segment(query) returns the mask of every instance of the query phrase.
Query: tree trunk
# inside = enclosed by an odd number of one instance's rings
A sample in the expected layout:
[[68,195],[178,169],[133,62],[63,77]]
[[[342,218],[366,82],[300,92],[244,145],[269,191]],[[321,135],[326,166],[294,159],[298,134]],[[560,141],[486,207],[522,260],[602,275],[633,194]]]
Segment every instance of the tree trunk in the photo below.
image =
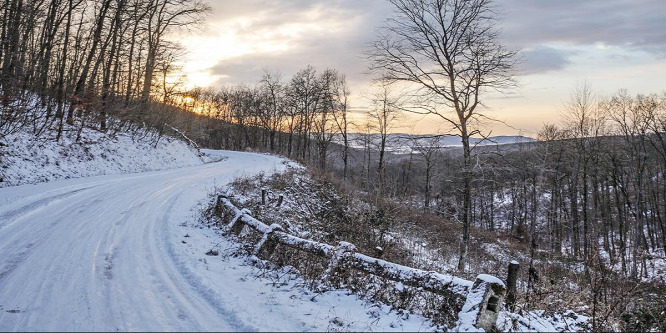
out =
[[463,163],[463,210],[462,214],[463,232],[458,265],[458,270],[464,272],[466,267],[469,250],[470,234],[470,230],[471,188],[472,175],[471,168],[472,161],[471,160],[471,151],[469,141],[469,136],[465,126],[463,126],[461,135],[462,139],[464,159]]
[[90,50],[82,68],[82,71],[76,84],[73,95],[73,99],[70,103],[67,115],[67,124],[73,124],[74,111],[77,106],[80,106],[82,95],[85,89],[85,83],[88,78],[88,74],[90,70],[93,60],[96,54],[98,44],[101,40],[101,36],[104,25],[103,23],[112,0],[104,0],[101,6],[100,11],[97,17],[96,22],[91,49]]

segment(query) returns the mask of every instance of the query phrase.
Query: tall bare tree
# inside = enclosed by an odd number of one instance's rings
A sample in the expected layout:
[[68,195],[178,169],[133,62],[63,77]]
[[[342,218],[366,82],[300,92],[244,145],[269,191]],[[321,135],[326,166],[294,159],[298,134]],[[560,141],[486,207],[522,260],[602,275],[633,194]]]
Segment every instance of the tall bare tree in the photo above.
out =
[[282,74],[279,72],[273,72],[265,71],[260,82],[262,92],[264,101],[264,106],[262,109],[261,121],[262,127],[268,131],[268,147],[273,152],[276,148],[276,136],[280,128],[282,120],[284,105],[284,100],[285,88],[282,82]]
[[349,163],[349,144],[350,146],[348,129],[350,122],[348,118],[349,108],[349,96],[351,92],[347,83],[345,75],[340,75],[335,85],[335,105],[336,103],[335,111],[333,115],[339,133],[342,139],[343,145],[342,159],[343,161],[343,179],[347,179]]
[[436,115],[454,127],[461,138],[463,149],[463,209],[462,213],[463,239],[461,243],[458,269],[464,271],[469,250],[472,167],[472,149],[469,138],[479,132],[470,126],[472,121],[480,117],[479,107],[486,90],[505,90],[514,84],[512,70],[516,63],[516,51],[508,50],[501,45],[496,24],[497,16],[491,0],[390,0],[394,7],[395,15],[387,21],[378,38],[366,51],[370,62],[370,70],[380,75],[382,79],[395,83],[403,83],[414,88],[419,100],[419,106],[411,111]]

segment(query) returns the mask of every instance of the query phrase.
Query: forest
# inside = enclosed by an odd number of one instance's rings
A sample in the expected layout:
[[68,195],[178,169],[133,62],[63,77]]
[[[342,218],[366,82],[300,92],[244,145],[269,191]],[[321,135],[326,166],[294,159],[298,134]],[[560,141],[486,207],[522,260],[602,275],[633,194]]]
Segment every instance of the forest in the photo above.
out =
[[[536,142],[480,145],[473,149],[472,220],[475,227],[513,234],[548,252],[578,260],[585,265],[608,265],[628,276],[648,278],[647,262],[654,254],[663,253],[665,245],[666,185],[663,180],[666,163],[666,95],[628,95],[624,90],[607,97],[596,98],[588,83],[573,89],[561,124],[544,124]],[[276,74],[266,74],[255,87],[242,86],[219,91],[199,90],[189,93],[194,97],[189,105],[203,115],[191,123],[189,133],[204,140],[206,146],[227,149],[269,151],[294,158],[320,170],[330,172],[365,191],[388,199],[407,200],[429,213],[457,220],[462,206],[460,193],[462,174],[460,148],[440,147],[440,135],[418,136],[392,135],[387,131],[399,121],[402,110],[393,106],[387,95],[379,95],[374,107],[360,123],[348,120],[349,106],[343,76],[330,69],[317,75],[311,66],[297,73],[289,82],[275,81]]]
[[147,126],[162,130],[166,119],[175,111],[169,108],[174,105],[174,91],[181,82],[171,77],[175,72],[175,61],[182,50],[164,37],[178,29],[192,28],[201,21],[210,8],[202,2],[181,0],[138,1],[130,0],[106,0],[102,1],[70,0],[14,0],[1,2],[0,82],[2,86],[2,107],[0,121],[0,138],[21,128],[29,128],[37,137],[50,128],[55,129],[55,139],[59,140],[64,130],[76,131],[86,125],[103,130],[129,130]]

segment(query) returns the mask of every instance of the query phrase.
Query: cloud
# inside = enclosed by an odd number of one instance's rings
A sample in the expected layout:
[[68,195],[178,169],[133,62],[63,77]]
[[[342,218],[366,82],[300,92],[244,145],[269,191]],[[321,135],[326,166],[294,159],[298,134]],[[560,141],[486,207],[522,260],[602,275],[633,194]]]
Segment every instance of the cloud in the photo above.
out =
[[226,50],[219,50],[215,56],[217,63],[208,66],[208,73],[218,77],[220,82],[234,83],[245,82],[256,82],[264,69],[277,69],[288,77],[298,70],[310,64],[321,70],[328,68],[333,68],[345,73],[350,81],[361,81],[367,79],[362,74],[366,67],[362,57],[362,47],[374,38],[374,28],[389,15],[390,9],[383,0],[367,0],[363,1],[347,0],[302,0],[286,1],[251,0],[239,2],[210,1],[215,11],[209,22],[209,29],[204,34],[206,40],[196,40],[199,45],[225,40]]
[[[376,30],[392,12],[390,2],[383,0],[259,0],[227,1],[207,0],[215,10],[209,19],[209,29],[197,38],[197,48],[202,55],[197,69],[217,77],[221,83],[257,82],[264,68],[279,70],[287,78],[299,69],[311,64],[320,70],[333,67],[346,74],[351,81],[366,82],[370,79],[362,74],[366,67],[363,57],[363,47],[374,39]],[[666,32],[663,28],[666,18],[664,0],[556,0],[497,0],[497,4],[501,17],[502,35],[507,45],[525,50],[519,74],[524,75],[560,70],[571,64],[572,53],[559,46],[563,45],[593,47],[600,45],[619,47],[631,52],[640,50],[659,56],[666,56]]]
[[[281,72],[284,79],[289,79],[293,74],[309,65],[313,66],[320,72],[328,68],[336,69],[345,74],[349,83],[357,88],[365,83],[367,78],[363,73],[365,66],[362,58],[353,52],[349,52],[343,47],[339,48],[316,45],[309,47],[299,48],[282,53],[278,56],[271,54],[254,54],[222,60],[210,69],[210,74],[219,77],[218,83],[250,83],[259,81],[264,70]],[[329,51],[322,52],[319,46]]]
[[663,28],[666,17],[666,3],[662,0],[636,0],[632,1],[620,0],[560,0],[556,1],[544,0],[525,1],[521,0],[505,0],[498,2],[500,11],[504,13],[501,22],[504,28],[504,36],[509,43],[522,47],[527,47],[552,43],[568,43],[574,45],[593,45],[598,43],[654,53],[661,57],[666,56],[666,33]]
[[547,46],[539,46],[533,49],[522,51],[523,62],[522,62],[519,67],[520,74],[527,75],[540,73],[562,69],[571,63],[569,57],[571,53]]

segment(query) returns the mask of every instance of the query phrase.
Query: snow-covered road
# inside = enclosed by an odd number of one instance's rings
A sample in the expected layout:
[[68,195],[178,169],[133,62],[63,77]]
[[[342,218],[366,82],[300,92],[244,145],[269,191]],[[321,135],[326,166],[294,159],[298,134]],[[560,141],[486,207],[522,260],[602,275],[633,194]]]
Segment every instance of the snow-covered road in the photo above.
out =
[[184,274],[174,255],[173,243],[181,241],[172,239],[168,232],[191,215],[191,209],[211,191],[213,184],[225,183],[242,173],[268,172],[284,168],[279,158],[265,155],[224,152],[230,158],[221,162],[174,170],[117,176],[106,176],[0,189],[0,331],[67,330],[178,330],[252,330],[233,317],[232,312],[216,303]]
[[[280,273],[280,281],[257,277],[257,269],[231,254],[237,243],[221,237],[216,230],[204,228],[196,222],[199,209],[215,185],[224,185],[237,176],[287,169],[284,160],[273,156],[233,152],[208,152],[227,158],[221,162],[172,170],[127,175],[86,178],[0,189],[0,331],[276,331],[337,330],[370,331],[404,330],[411,331],[432,330],[431,324],[424,317],[396,313],[386,306],[368,304],[342,290],[313,295],[298,277]],[[206,252],[215,247],[220,256],[207,256]]]

